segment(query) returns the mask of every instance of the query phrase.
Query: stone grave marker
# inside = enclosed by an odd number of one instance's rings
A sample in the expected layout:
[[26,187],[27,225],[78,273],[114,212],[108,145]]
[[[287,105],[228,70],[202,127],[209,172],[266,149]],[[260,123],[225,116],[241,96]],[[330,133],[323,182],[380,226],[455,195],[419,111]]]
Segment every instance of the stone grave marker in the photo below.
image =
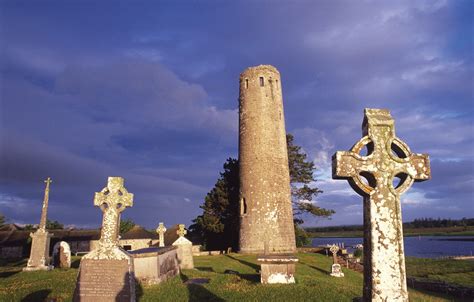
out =
[[160,222],[158,228],[156,230],[159,236],[159,247],[164,247],[165,245],[164,239],[164,235],[167,229],[165,227],[163,222]]
[[25,271],[46,270],[51,270],[53,267],[49,265],[50,261],[49,253],[50,245],[50,240],[53,235],[46,230],[47,213],[49,200],[50,184],[52,181],[49,176],[45,181],[46,185],[39,228],[34,232],[30,234],[32,241],[30,256],[26,266],[23,270]]
[[[363,196],[364,212],[364,284],[363,301],[408,301],[408,294],[406,280],[400,196],[416,181],[423,181],[430,178],[430,167],[428,155],[412,153],[407,145],[395,135],[394,121],[388,110],[380,109],[365,109],[365,117],[363,123],[363,133],[364,137],[355,144],[350,151],[338,151],[333,157],[333,179],[347,179],[354,190]],[[361,155],[363,147],[367,147],[367,155]],[[397,184],[393,184],[397,177],[401,181]]]
[[103,213],[101,236],[97,247],[82,258],[77,279],[73,301],[135,301],[135,281],[133,265],[133,258],[124,250],[119,245],[118,234],[119,236],[120,218],[121,213],[127,207],[133,206],[133,194],[129,193],[124,186],[124,179],[120,177],[109,177],[107,186],[101,192],[95,193],[94,205],[100,207]]
[[330,251],[333,255],[333,262],[330,275],[334,277],[344,277],[344,273],[342,271],[341,266],[342,265],[338,264],[337,257],[337,252],[339,251],[339,247],[336,245],[332,245],[330,249]]
[[193,269],[194,267],[193,256],[192,245],[191,241],[184,237],[187,233],[186,229],[184,224],[179,224],[179,227],[176,233],[179,237],[172,245],[178,247],[178,258],[180,269]]
[[70,247],[68,243],[64,241],[60,241],[55,244],[53,248],[53,266],[56,268],[70,268],[71,266],[71,254]]

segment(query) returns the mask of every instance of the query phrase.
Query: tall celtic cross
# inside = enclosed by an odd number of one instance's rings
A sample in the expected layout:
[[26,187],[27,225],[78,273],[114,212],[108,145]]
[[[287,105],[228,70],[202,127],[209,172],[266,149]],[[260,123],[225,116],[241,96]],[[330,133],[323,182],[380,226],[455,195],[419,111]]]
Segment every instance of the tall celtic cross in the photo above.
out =
[[179,229],[178,227],[177,233],[179,237],[184,237],[187,233],[186,228],[185,230],[185,225],[183,224],[179,224]]
[[[405,267],[402,223],[400,201],[400,195],[407,191],[414,181],[423,181],[430,178],[430,167],[428,155],[412,153],[407,145],[395,136],[394,122],[388,110],[378,109],[365,109],[365,116],[362,129],[364,137],[355,144],[350,151],[338,151],[333,157],[333,179],[347,179],[354,190],[364,197],[364,301],[408,301]],[[360,154],[364,147],[368,147],[366,156]],[[393,182],[398,178],[400,182],[396,184]]]
[[39,227],[39,229],[44,231],[46,229],[47,215],[48,206],[49,200],[50,184],[53,182],[49,176],[44,182],[46,183],[46,186],[45,190],[43,203],[41,217]]
[[99,243],[102,247],[112,247],[118,245],[118,238],[120,226],[120,213],[126,209],[124,208],[133,206],[133,194],[127,191],[124,186],[124,179],[121,177],[108,177],[108,185],[100,192],[95,192],[94,205],[100,207],[103,213],[103,218],[101,236]]
[[164,247],[165,246],[164,241],[164,235],[167,229],[165,227],[163,222],[160,222],[158,228],[157,227],[156,231],[159,235],[159,245],[160,247]]

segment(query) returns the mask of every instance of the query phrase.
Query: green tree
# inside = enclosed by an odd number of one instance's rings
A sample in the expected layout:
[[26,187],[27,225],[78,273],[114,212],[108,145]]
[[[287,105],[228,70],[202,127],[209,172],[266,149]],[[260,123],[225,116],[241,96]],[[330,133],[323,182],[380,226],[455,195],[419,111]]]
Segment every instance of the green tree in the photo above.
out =
[[[224,249],[231,246],[234,250],[238,248],[239,224],[239,164],[237,159],[229,158],[224,165],[224,169],[214,187],[207,195],[202,206],[203,214],[198,216],[190,227],[190,236],[199,240],[208,249]],[[313,162],[308,160],[306,155],[299,146],[295,145],[293,135],[287,134],[287,141],[293,208],[296,240],[298,247],[309,243],[309,236],[301,226],[304,222],[303,217],[307,214],[318,217],[329,218],[335,211],[318,207],[311,202],[322,191],[314,186],[315,179],[313,174],[316,169]]]
[[203,210],[203,214],[194,219],[192,224],[189,228],[191,237],[196,238],[209,250],[224,249],[230,247],[234,250],[238,249],[239,223],[239,214],[238,216],[239,205],[238,201],[239,197],[239,167],[238,160],[229,157],[223,166],[224,170],[217,181],[214,187],[206,196],[203,205],[199,207]]
[[6,220],[5,216],[1,213],[0,214],[0,227],[4,225],[6,221]]
[[314,217],[329,218],[335,213],[335,211],[322,208],[315,205],[312,201],[323,191],[313,185],[317,181],[314,176],[316,168],[313,161],[308,161],[306,152],[305,154],[301,147],[294,144],[294,136],[288,133],[286,137],[287,143],[289,168],[293,207],[295,230],[295,234],[297,246],[309,245],[310,241],[310,237],[301,226],[304,222],[304,216],[308,214]]
[[134,221],[130,219],[120,220],[120,234],[123,234],[127,232],[133,228],[136,225]]
[[52,230],[57,229],[63,229],[64,227],[64,225],[57,221],[58,220],[52,221],[48,219],[47,218],[46,225],[46,229]]

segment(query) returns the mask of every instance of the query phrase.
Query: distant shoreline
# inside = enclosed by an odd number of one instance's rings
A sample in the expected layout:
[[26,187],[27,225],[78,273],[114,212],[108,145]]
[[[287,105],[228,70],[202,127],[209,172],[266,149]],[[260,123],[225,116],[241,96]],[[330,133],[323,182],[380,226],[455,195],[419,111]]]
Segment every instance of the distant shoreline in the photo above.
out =
[[[451,232],[447,233],[433,232],[432,233],[428,232],[424,233],[408,233],[404,234],[404,237],[415,237],[422,236],[420,237],[429,236],[440,236],[453,237],[468,236],[472,236],[473,238],[458,239],[441,239],[439,240],[464,241],[474,241],[474,236],[474,232],[457,232],[459,233]],[[310,238],[359,238],[363,237],[363,232],[336,232],[332,233],[328,232],[325,232],[320,234],[316,233],[308,233]]]

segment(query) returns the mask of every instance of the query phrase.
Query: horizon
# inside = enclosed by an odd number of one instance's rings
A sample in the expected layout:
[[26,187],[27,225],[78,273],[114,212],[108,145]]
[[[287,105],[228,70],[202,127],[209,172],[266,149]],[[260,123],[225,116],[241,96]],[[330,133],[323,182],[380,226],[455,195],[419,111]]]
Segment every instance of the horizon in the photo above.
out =
[[474,22],[469,14],[473,4],[469,1],[413,1],[390,3],[356,3],[351,1],[280,3],[255,2],[250,11],[246,2],[229,3],[203,2],[199,4],[141,2],[135,5],[125,2],[67,2],[52,0],[42,2],[4,1],[0,2],[0,99],[1,103],[0,164],[0,212],[12,221],[22,224],[39,223],[44,191],[44,179],[52,176],[48,219],[89,228],[101,225],[102,213],[93,203],[93,194],[106,186],[108,176],[124,176],[126,189],[135,195],[134,205],[123,212],[121,217],[151,229],[161,222],[170,225],[182,223],[189,227],[191,220],[202,213],[200,206],[218,178],[226,158],[238,156],[238,94],[240,73],[248,67],[263,64],[271,64],[280,70],[286,129],[317,167],[315,186],[325,191],[314,200],[316,205],[336,211],[331,220],[305,217],[305,226],[321,227],[362,223],[362,198],[344,181],[331,179],[331,156],[337,151],[347,150],[362,137],[363,108],[387,108],[392,112],[397,136],[408,144],[412,152],[430,154],[432,179],[412,186],[401,198],[402,221],[411,221],[420,215],[458,219],[474,211],[474,91],[472,87]]

